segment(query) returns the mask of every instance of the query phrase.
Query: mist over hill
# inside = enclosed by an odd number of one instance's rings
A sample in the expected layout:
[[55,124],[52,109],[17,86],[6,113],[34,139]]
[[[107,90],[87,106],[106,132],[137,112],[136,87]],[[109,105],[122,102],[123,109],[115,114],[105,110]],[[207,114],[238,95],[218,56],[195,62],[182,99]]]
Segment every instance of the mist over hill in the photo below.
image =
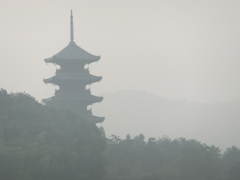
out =
[[113,93],[105,93],[103,103],[94,105],[93,108],[94,113],[98,115],[104,115],[106,118],[102,125],[105,130],[107,135],[113,134],[118,135],[122,138],[125,138],[127,134],[134,136],[143,133],[147,138],[152,137],[161,137],[165,135],[173,138],[184,137],[190,139],[196,139],[207,144],[211,144],[225,148],[233,145],[240,146],[240,143],[238,137],[240,133],[239,129],[240,125],[240,98],[230,102],[210,104],[196,102],[176,101],[162,99],[156,95],[144,92],[139,92],[128,90],[124,90]]

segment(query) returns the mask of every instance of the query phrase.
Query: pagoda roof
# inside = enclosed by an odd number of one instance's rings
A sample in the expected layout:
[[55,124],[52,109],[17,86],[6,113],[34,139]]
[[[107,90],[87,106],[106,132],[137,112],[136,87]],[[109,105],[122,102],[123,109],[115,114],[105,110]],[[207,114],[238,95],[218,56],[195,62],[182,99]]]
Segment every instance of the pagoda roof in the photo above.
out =
[[93,96],[95,95],[90,94],[86,96],[86,94],[77,94],[65,93],[61,93],[59,94],[58,94],[50,98],[46,99],[43,100],[44,104],[45,103],[49,101],[56,100],[64,100],[65,102],[69,100],[72,101],[76,101],[87,102],[85,103],[89,105],[94,103],[101,102],[103,99],[103,97]]
[[104,121],[105,119],[105,117],[98,117],[93,115],[89,115],[91,116],[86,117],[88,121],[89,120],[91,122],[96,123],[100,123]]
[[42,80],[45,82],[43,83],[57,83],[57,81],[86,81],[87,83],[91,83],[100,81],[103,78],[101,77],[96,76],[86,73],[59,73],[61,74],[56,74],[56,75],[50,78]]
[[83,63],[91,63],[99,60],[100,58],[100,56],[96,56],[91,54],[83,49],[77,45],[76,44],[74,41],[70,41],[69,45],[67,46],[59,52],[51,57],[50,58],[46,58],[45,61],[47,63],[53,63],[57,64],[69,61],[70,60],[76,60]]

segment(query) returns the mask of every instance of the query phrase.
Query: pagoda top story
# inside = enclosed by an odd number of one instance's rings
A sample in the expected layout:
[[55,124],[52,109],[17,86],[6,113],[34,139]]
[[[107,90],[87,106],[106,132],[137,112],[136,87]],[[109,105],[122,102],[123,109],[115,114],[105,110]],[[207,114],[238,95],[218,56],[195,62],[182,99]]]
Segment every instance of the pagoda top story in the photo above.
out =
[[71,12],[70,31],[70,41],[68,45],[66,47],[56,54],[49,58],[46,58],[45,61],[47,63],[51,63],[58,64],[63,62],[66,60],[75,60],[80,61],[80,62],[85,64],[89,64],[93,62],[98,61],[100,58],[100,56],[96,56],[91,54],[80,47],[74,42],[74,34],[73,23],[73,19],[72,10]]

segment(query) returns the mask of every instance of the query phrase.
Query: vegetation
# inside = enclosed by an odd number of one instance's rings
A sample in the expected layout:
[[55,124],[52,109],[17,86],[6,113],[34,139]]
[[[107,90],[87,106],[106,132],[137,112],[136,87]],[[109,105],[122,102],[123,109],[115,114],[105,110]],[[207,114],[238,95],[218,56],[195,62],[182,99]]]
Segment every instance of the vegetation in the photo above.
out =
[[97,127],[82,120],[74,116],[70,112],[57,111],[46,107],[40,104],[33,98],[26,94],[19,93],[15,94],[7,94],[6,90],[1,90],[0,94],[0,178],[2,180],[64,180],[68,179],[75,180],[79,179],[90,180],[100,180],[104,171],[102,152],[105,147],[105,140],[101,136]]
[[132,139],[128,134],[126,139],[122,140],[118,137],[114,135],[108,140],[108,145],[105,152],[106,168],[105,180],[181,180],[235,180],[240,179],[240,149],[234,146],[228,149],[222,154],[219,148],[214,146],[208,146],[195,140],[188,140],[181,138],[172,140],[168,137],[164,137],[157,139],[150,137],[146,143],[144,139],[144,135],[140,134]]
[[24,93],[9,94],[4,90],[0,90],[0,180],[100,180],[198,180],[240,180],[240,149],[234,146],[222,152],[218,147],[206,145],[195,140],[187,140],[183,138],[175,139],[171,139],[167,137],[145,139],[144,135],[140,134],[132,139],[128,134],[124,140],[113,134],[108,140],[104,135],[104,128],[98,128],[94,125],[80,119],[67,111],[54,110],[39,103],[32,97]]

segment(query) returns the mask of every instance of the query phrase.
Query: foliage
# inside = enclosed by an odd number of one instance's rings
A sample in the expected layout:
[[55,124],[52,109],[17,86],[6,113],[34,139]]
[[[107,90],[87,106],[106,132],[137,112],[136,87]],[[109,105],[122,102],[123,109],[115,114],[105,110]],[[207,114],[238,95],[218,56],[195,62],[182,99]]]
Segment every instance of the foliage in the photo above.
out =
[[222,154],[218,147],[213,146],[209,146],[195,140],[188,140],[183,138],[173,139],[173,140],[168,137],[157,138],[150,138],[146,141],[143,133],[133,138],[128,134],[124,140],[114,134],[107,140],[103,127],[98,128],[94,125],[80,119],[68,111],[58,111],[45,106],[39,103],[32,97],[24,93],[9,94],[4,90],[0,90],[0,179],[7,180],[64,180],[68,179],[75,180],[174,180],[240,180],[240,149],[234,146],[227,149]]
[[229,180],[239,180],[240,178],[240,149],[234,146],[230,147],[232,148],[227,148],[223,155],[224,171],[224,172],[226,176]]
[[105,147],[105,140],[101,137],[100,132],[96,126],[78,118],[67,111],[59,111],[46,107],[27,94],[20,93],[14,94],[8,94],[5,90],[1,90],[0,95],[0,179],[8,180],[17,180],[21,179],[28,180],[64,180],[68,179],[75,180],[79,179],[88,180],[100,180],[104,172],[102,153]]
[[231,180],[240,179],[239,171],[240,169],[240,152],[238,148],[234,147],[227,149],[222,155],[219,148],[214,146],[208,146],[195,140],[187,140],[183,138],[180,138],[172,140],[167,137],[157,138],[159,139],[150,138],[145,142],[144,137],[141,133],[140,135],[133,138],[127,135],[126,139],[122,140],[118,136],[112,135],[110,139],[108,139],[108,145],[105,154],[107,161],[107,170],[104,179],[109,180],[165,180],[172,180],[176,179],[181,180]]

